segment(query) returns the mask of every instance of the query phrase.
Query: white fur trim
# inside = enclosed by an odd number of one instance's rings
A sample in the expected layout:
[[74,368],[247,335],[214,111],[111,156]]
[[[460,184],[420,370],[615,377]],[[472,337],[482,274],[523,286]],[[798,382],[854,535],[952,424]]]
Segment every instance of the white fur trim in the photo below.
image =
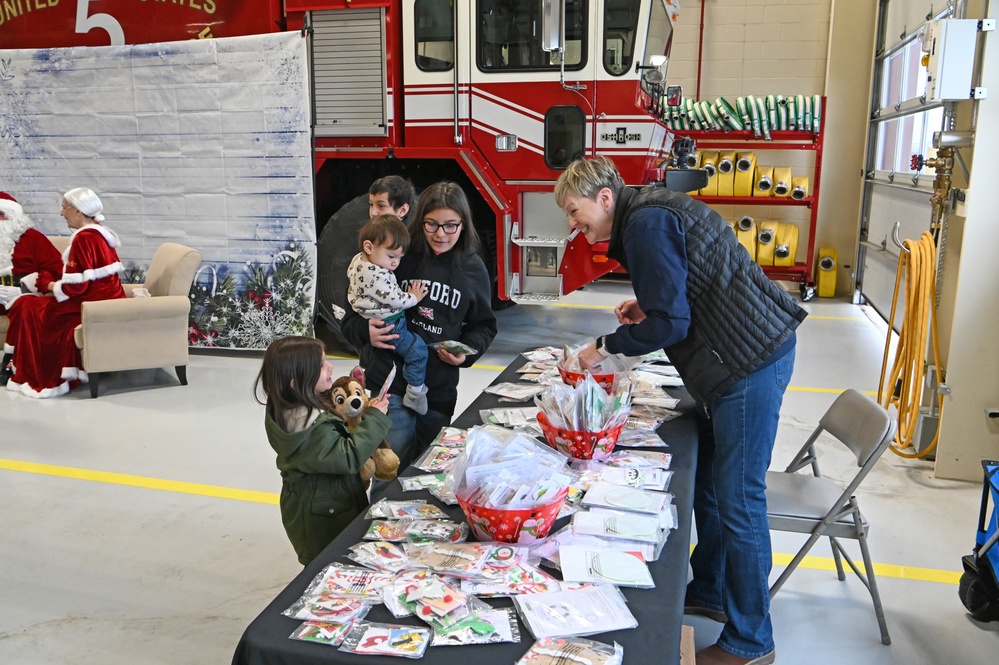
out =
[[8,219],[15,219],[19,217],[23,214],[23,207],[17,202],[6,199],[0,199],[0,212],[4,213]]
[[37,286],[37,280],[39,276],[39,272],[33,272],[21,278],[21,285],[27,288],[33,293],[39,293]]
[[108,265],[93,269],[88,269],[82,272],[70,273],[64,273],[60,282],[71,284],[81,284],[85,282],[101,279],[123,272],[124,268],[120,261]]
[[3,345],[3,353],[8,354],[13,354],[14,352],[14,347],[6,343],[6,340]]
[[104,237],[109,246],[116,249],[121,246],[121,241],[115,232],[105,226],[98,224],[87,224],[74,231],[71,237],[71,243],[80,232],[91,230],[96,230]]

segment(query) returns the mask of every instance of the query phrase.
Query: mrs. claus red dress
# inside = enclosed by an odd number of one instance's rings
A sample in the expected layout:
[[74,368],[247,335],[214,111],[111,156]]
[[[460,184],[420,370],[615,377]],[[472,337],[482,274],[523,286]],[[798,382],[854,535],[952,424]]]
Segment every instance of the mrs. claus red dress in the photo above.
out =
[[18,391],[28,396],[42,398],[64,394],[79,383],[87,381],[86,372],[82,369],[79,352],[74,343],[74,330],[81,321],[82,302],[126,297],[118,275],[124,270],[116,251],[121,242],[114,232],[99,224],[93,223],[82,227],[73,234],[64,265],[62,278],[50,284],[51,294],[43,295],[26,294],[19,297],[10,305],[8,314],[10,321],[5,343],[5,351],[13,353],[14,373],[7,385],[7,390]]

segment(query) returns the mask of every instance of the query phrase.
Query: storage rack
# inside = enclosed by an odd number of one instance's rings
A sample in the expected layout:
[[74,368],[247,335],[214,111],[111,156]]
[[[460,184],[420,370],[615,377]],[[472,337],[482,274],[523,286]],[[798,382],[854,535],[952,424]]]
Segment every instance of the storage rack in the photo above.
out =
[[[769,279],[799,282],[802,299],[809,300],[814,294],[814,272],[815,240],[821,177],[821,166],[827,113],[823,112],[821,117],[819,134],[805,131],[770,130],[771,140],[755,136],[751,130],[712,131],[692,130],[674,131],[677,136],[689,137],[696,141],[698,150],[740,150],[807,151],[814,152],[814,171],[809,196],[802,199],[794,199],[790,197],[702,196],[691,194],[693,198],[699,199],[710,205],[789,206],[803,206],[809,208],[807,253],[803,262],[799,261],[792,266],[761,266]],[[827,109],[826,98],[822,97],[822,108]]]

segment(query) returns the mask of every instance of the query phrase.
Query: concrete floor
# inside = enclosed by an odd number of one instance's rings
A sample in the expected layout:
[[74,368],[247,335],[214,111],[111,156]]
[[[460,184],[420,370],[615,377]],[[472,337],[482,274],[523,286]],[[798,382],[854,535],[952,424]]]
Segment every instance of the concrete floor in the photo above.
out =
[[[108,376],[96,401],[83,389],[61,398],[39,401],[0,391],[0,664],[227,664],[245,626],[300,569],[282,528],[276,502],[281,482],[262,429],[262,408],[252,400],[251,387],[260,363],[260,354],[197,353],[191,357],[190,385],[182,387],[168,370],[135,371]],[[857,496],[871,523],[870,541],[893,645],[882,646],[869,594],[857,578],[837,581],[826,544],[820,544],[773,601],[778,663],[993,663],[999,643],[999,623],[981,625],[968,618],[956,595],[961,556],[971,550],[981,494],[981,485],[934,479],[931,462],[906,460],[887,452]],[[813,300],[804,306],[813,314],[799,330],[796,372],[783,406],[774,467],[790,458],[839,391],[849,387],[876,392],[885,331],[875,315],[845,302]],[[500,337],[475,369],[463,371],[461,409],[522,349],[610,331],[615,322],[610,308],[630,292],[626,282],[598,282],[555,306],[519,306],[500,312]],[[699,617],[688,617],[700,649],[714,641],[721,626]],[[775,560],[786,563],[803,539],[775,534]],[[852,472],[846,459],[829,454],[822,470],[845,477]],[[354,363],[342,357],[333,364],[345,374]]]

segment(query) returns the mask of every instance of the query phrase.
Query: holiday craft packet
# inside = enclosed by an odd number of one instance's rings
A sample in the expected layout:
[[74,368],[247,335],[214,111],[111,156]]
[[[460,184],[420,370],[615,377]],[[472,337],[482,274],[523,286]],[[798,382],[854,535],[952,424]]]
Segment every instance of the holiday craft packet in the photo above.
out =
[[316,621],[306,621],[289,636],[292,639],[314,642],[334,646],[339,645],[353,626],[352,622],[341,624]]
[[374,655],[397,656],[411,658],[421,658],[430,642],[431,629],[410,626],[358,621],[344,638],[338,650],[363,655]]
[[645,561],[641,555],[621,550],[609,543],[605,546],[597,546],[576,544],[559,547],[560,563],[563,581],[569,582],[609,583],[618,586],[645,588],[654,588],[655,584]]
[[380,602],[382,588],[391,582],[393,578],[392,573],[336,563],[331,563],[316,575],[298,600],[282,613],[294,619],[321,621],[331,623],[345,623],[363,617],[374,603]]
[[422,500],[400,501],[391,501],[383,498],[370,506],[366,516],[370,519],[380,518],[395,519],[448,519],[449,515],[439,508]]
[[624,649],[616,641],[613,646],[584,638],[543,638],[536,641],[524,656],[515,663],[515,665],[622,665]]
[[672,472],[653,466],[620,466],[609,464],[604,460],[572,460],[570,464],[575,472],[574,486],[579,487],[585,491],[598,482],[631,487],[642,489],[663,491],[667,489]]
[[513,596],[513,602],[521,619],[535,638],[583,636],[638,627],[638,622],[628,608],[625,598],[617,587],[610,585],[594,585],[577,589],[540,594]]

